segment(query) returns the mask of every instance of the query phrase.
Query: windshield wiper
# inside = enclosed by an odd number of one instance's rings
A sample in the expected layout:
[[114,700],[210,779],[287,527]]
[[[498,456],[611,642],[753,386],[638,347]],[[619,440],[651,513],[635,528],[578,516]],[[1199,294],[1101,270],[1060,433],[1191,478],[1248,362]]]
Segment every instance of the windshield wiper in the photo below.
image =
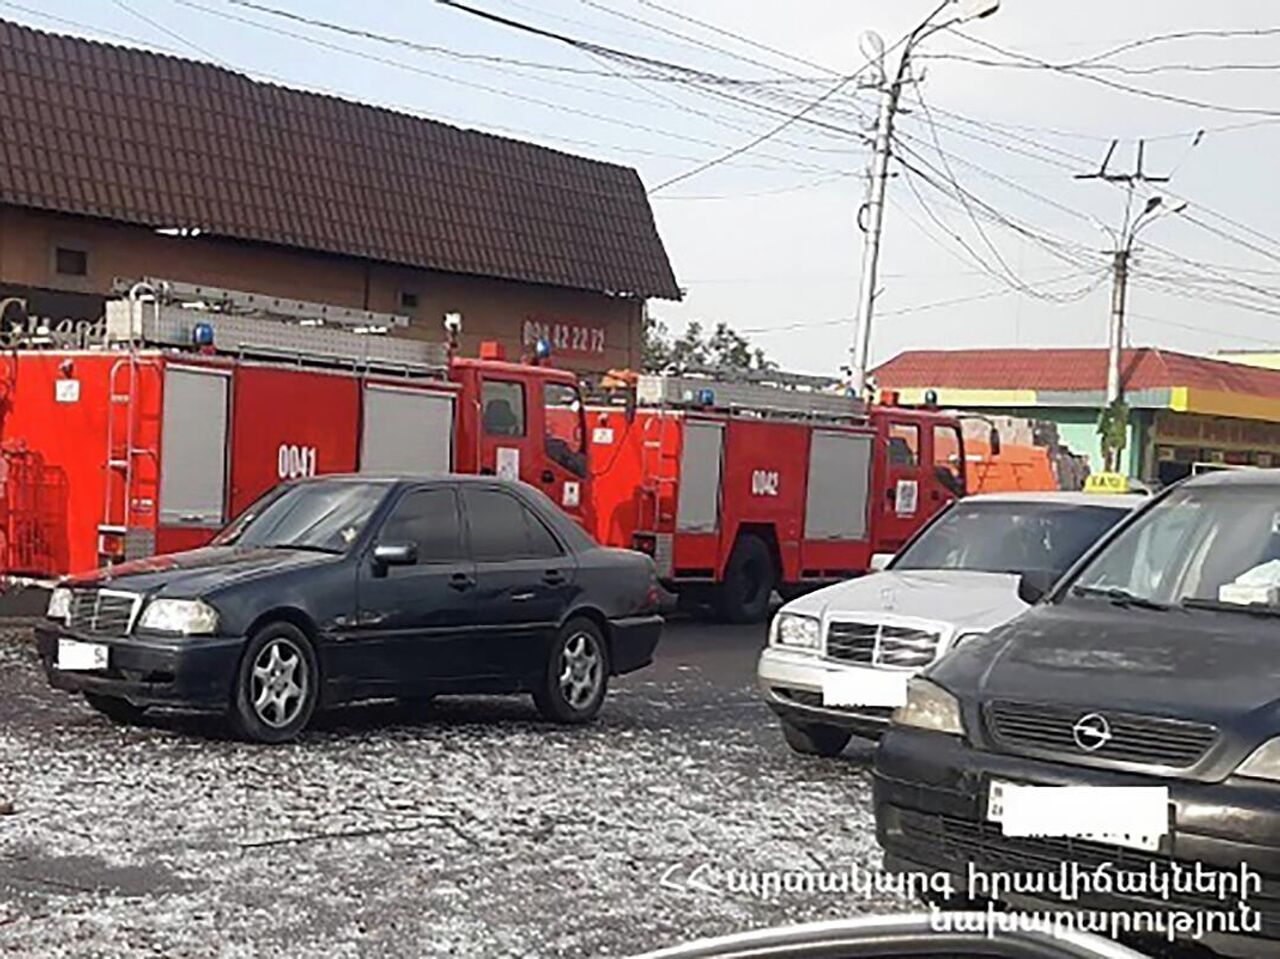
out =
[[1093,596],[1107,599],[1116,605],[1125,606],[1133,606],[1145,609],[1164,611],[1170,609],[1168,605],[1140,596],[1118,587],[1086,586],[1072,586],[1071,592],[1078,596]]
[[343,551],[339,549],[304,543],[271,543],[267,544],[263,544],[263,548],[272,549],[283,549],[303,551],[320,553],[332,555],[341,555]]
[[1186,608],[1250,614],[1259,616],[1274,617],[1280,617],[1280,607],[1258,603],[1247,604],[1227,602],[1219,600],[1190,597],[1182,600],[1180,605]]

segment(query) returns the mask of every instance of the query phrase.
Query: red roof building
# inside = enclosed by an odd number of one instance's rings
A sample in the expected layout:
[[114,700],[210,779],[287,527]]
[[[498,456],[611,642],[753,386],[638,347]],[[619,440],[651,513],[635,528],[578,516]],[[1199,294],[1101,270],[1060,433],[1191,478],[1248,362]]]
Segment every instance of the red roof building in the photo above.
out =
[[[1194,464],[1280,466],[1280,371],[1149,347],[1123,350],[1120,370],[1124,398],[1131,411],[1129,451],[1131,472],[1143,478],[1168,481],[1189,472]],[[919,403],[932,390],[942,405],[998,412],[1052,421],[1073,451],[1089,454],[1095,469],[1100,467],[1096,429],[1099,412],[1105,404],[1108,356],[1105,348],[948,350],[905,351],[874,370],[878,388],[896,392],[903,403]]]

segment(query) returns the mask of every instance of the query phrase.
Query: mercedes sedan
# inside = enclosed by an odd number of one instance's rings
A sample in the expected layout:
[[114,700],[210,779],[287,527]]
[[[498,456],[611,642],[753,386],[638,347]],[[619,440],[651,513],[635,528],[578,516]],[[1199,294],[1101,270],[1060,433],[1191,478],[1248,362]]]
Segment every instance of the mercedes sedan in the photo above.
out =
[[318,709],[361,699],[393,697],[419,699],[442,693],[529,693],[545,718],[574,724],[591,720],[602,706],[609,677],[649,664],[663,625],[653,562],[641,553],[600,547],[539,491],[490,477],[384,478],[329,476],[281,486],[252,507],[205,548],[123,564],[69,580],[52,592],[46,620],[36,628],[38,651],[52,686],[83,695],[91,706],[119,722],[135,721],[152,706],[223,712],[246,738],[273,743],[295,738]]

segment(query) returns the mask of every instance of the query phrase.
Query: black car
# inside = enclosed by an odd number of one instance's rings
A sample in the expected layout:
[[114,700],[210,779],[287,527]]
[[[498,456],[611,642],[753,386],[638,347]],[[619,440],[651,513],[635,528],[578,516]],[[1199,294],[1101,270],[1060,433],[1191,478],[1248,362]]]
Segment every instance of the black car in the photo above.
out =
[[[1060,870],[1106,871],[1125,878],[1108,886],[1071,884],[1080,901],[1106,909],[1175,911],[1216,921],[1202,931],[1204,941],[1231,955],[1280,955],[1280,473],[1246,469],[1197,477],[1164,492],[1114,530],[1041,603],[1011,623],[956,650],[914,681],[875,757],[874,792],[878,837],[893,867],[947,870],[962,878],[973,868],[1035,875]],[[1063,833],[1008,830],[1004,799],[1011,786],[1150,786],[1157,800],[1150,830]],[[1032,899],[1061,904],[1060,887],[1033,887]],[[1094,811],[1111,810],[1107,794],[1092,794]],[[1019,795],[1045,797],[1048,793],[1022,789]]]
[[370,697],[423,698],[439,693],[531,693],[540,712],[549,719],[572,723],[593,719],[603,702],[609,677],[649,664],[662,626],[653,562],[641,553],[600,547],[538,490],[488,477],[384,478],[330,476],[281,486],[255,504],[205,548],[120,565],[68,581],[52,593],[47,620],[35,629],[40,657],[53,687],[84,694],[90,705],[118,721],[136,720],[149,706],[169,706],[226,713],[244,736],[273,743],[296,737],[317,709]]

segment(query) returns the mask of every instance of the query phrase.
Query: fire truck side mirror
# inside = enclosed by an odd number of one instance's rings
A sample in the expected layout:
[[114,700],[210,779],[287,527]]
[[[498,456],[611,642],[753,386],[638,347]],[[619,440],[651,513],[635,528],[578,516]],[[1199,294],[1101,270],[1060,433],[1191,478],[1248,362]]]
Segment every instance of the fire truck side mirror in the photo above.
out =
[[989,438],[988,443],[990,451],[990,455],[994,457],[999,455],[1001,451],[1001,435],[998,429],[993,425],[989,432]]
[[637,400],[634,384],[625,391],[624,406],[624,414],[626,422],[629,424],[633,422],[635,418],[637,409]]

